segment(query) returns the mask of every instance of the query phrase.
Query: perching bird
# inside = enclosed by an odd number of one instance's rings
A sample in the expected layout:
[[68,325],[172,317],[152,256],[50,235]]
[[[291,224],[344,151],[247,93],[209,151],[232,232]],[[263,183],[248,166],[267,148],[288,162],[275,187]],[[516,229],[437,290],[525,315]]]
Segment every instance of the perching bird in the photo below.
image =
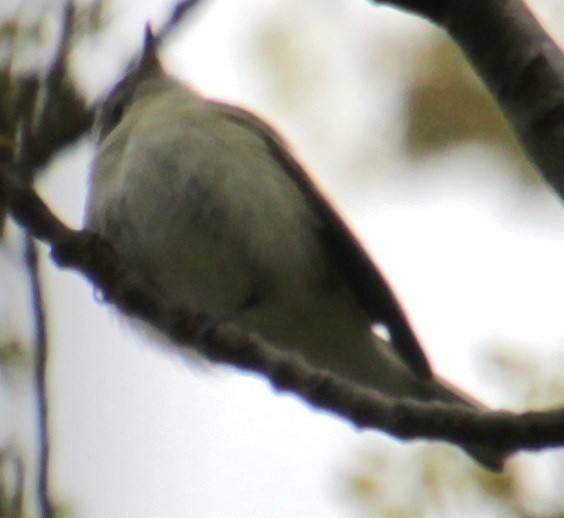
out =
[[[111,92],[103,104],[99,119],[99,142],[92,173],[86,213],[86,226],[109,240],[131,268],[148,277],[172,303],[198,309],[217,321],[232,320],[244,329],[257,332],[278,347],[298,352],[312,365],[389,396],[470,404],[446,387],[433,374],[418,339],[388,282],[340,217],[315,186],[276,131],[258,117],[242,109],[207,99],[165,73],[160,63],[150,29],[140,63]],[[469,446],[466,450],[489,469],[502,470],[504,454],[485,447]],[[372,333],[375,324],[385,325],[392,340],[386,341]]]

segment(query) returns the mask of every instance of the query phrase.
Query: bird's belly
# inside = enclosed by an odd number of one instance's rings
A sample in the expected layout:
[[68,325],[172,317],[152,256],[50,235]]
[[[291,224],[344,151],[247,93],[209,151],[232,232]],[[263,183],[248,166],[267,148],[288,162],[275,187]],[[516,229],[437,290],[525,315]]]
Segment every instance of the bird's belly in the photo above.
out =
[[[143,251],[154,257],[154,264],[147,267],[160,274],[160,280],[167,291],[179,302],[196,306],[203,311],[231,312],[268,300],[299,298],[299,293],[317,289],[328,269],[326,254],[313,229],[317,217],[312,211],[295,185],[277,168],[265,168],[257,175],[251,177],[246,169],[234,167],[227,169],[211,163],[208,168],[184,176],[180,186],[167,187],[166,182],[153,188],[162,189],[154,206],[148,208],[142,200],[132,201],[132,214],[145,213],[144,217],[157,222],[154,231],[139,236],[139,245],[150,249]],[[151,227],[150,221],[140,221],[140,229]]]
[[[259,142],[252,146],[218,149],[218,143],[210,140],[178,142],[172,137],[154,143],[152,134],[139,133],[128,147],[118,167],[112,166],[113,177],[101,184],[90,219],[92,227],[108,237],[131,265],[158,286],[174,304],[183,305],[221,319],[232,319],[273,339],[291,342],[323,341],[327,334],[323,329],[341,319],[347,320],[359,307],[330,260],[326,246],[319,238],[320,217],[287,172],[266,154],[268,150]],[[189,161],[191,154],[186,151],[181,162],[174,150],[181,146],[193,148],[200,161]],[[196,152],[196,144],[210,147],[209,152]],[[109,169],[100,163],[100,169]]]

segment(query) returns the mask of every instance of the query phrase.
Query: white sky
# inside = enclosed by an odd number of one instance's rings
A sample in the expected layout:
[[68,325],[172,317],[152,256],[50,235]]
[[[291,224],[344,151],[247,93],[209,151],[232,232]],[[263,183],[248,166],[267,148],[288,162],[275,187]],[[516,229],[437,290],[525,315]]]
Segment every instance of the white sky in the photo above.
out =
[[[532,193],[519,187],[507,172],[508,160],[470,144],[415,164],[399,156],[401,73],[388,70],[368,85],[364,68],[367,50],[380,40],[383,45],[404,31],[406,39],[429,30],[424,23],[384,8],[375,9],[363,1],[209,0],[197,17],[162,54],[170,71],[192,82],[211,95],[240,102],[263,113],[278,126],[344,213],[389,275],[404,300],[439,372],[496,406],[511,401],[474,357],[498,341],[522,344],[514,353],[526,359],[559,358],[555,352],[564,340],[561,313],[564,284],[564,210],[550,192]],[[91,288],[78,276],[52,269],[46,260],[52,353],[50,369],[53,431],[53,471],[57,498],[72,505],[76,516],[87,518],[229,517],[311,517],[354,516],[354,507],[346,499],[342,473],[354,468],[359,448],[379,439],[375,434],[358,434],[342,421],[309,409],[291,397],[274,394],[262,380],[225,369],[196,369],[140,340],[93,300]],[[265,75],[257,56],[256,37],[275,20],[292,24],[291,35],[299,44],[330,52],[303,75],[321,73],[328,79],[323,88],[304,100],[294,101],[294,111],[272,93],[273,80]],[[90,92],[109,84],[121,57],[136,46],[147,12],[142,3],[120,2],[123,22],[109,27],[107,39],[82,48],[75,61],[89,64]],[[76,226],[80,225],[90,148],[86,143],[60,157],[41,189],[56,211]],[[368,131],[382,146],[382,165],[387,173],[364,186],[350,170],[354,139]],[[410,448],[383,441],[373,448],[393,451],[401,463],[410,458]],[[14,409],[16,427],[28,422],[29,407]],[[381,116],[381,127],[369,127],[368,110]],[[425,182],[403,174],[415,168],[425,174]],[[398,491],[410,491],[409,474]]]

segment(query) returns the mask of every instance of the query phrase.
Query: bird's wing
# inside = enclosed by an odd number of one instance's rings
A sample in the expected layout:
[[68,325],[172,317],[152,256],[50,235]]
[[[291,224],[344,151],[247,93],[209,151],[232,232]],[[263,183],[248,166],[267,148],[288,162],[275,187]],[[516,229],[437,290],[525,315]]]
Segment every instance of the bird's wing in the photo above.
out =
[[329,202],[316,187],[301,165],[296,161],[279,135],[267,124],[246,110],[225,104],[213,102],[222,115],[248,128],[254,129],[256,133],[266,144],[272,153],[318,213],[323,224],[321,238],[327,247],[329,253],[344,276],[350,283],[359,302],[374,322],[384,324],[390,332],[395,350],[412,371],[422,378],[432,378],[432,371],[418,340],[411,327],[405,313],[387,281],[343,220]]

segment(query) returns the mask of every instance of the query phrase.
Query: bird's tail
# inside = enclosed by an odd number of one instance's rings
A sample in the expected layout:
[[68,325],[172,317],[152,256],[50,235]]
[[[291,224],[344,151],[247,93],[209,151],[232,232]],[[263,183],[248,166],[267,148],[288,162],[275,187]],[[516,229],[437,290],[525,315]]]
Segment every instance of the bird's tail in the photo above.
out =
[[[475,398],[467,394],[448,381],[440,377],[435,376],[432,382],[434,386],[434,391],[438,400],[447,403],[459,403],[465,406],[478,409],[486,409],[487,407]],[[501,451],[492,447],[471,445],[463,447],[465,451],[484,467],[495,472],[502,472],[504,467],[504,463],[509,453]]]
[[[371,342],[371,358],[364,357],[364,361],[356,363],[357,370],[347,376],[358,382],[368,385],[381,392],[392,397],[407,397],[422,401],[434,401],[455,404],[459,404],[473,408],[478,408],[486,409],[485,405],[447,381],[435,375],[423,378],[419,376],[396,355],[390,345],[377,336],[373,336]],[[509,453],[487,446],[468,445],[463,447],[466,452],[487,469],[496,472],[502,472],[505,459]]]

